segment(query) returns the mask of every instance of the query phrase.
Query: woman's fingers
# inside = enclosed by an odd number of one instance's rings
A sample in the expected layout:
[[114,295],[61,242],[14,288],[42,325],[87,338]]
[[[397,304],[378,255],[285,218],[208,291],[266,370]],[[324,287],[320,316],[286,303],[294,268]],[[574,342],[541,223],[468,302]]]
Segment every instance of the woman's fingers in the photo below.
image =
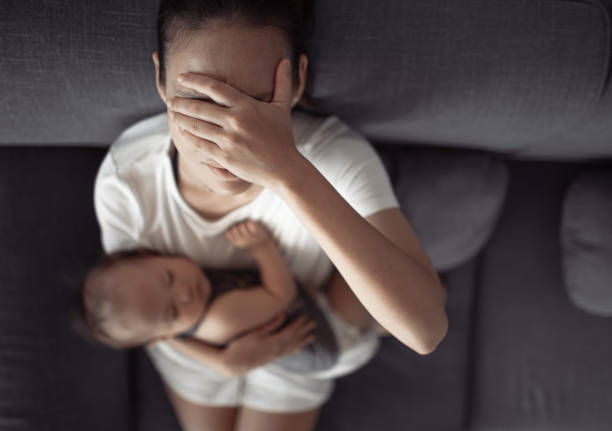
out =
[[232,228],[233,229],[228,229],[225,233],[226,236],[229,241],[233,243],[236,241],[236,238],[234,229]]
[[179,75],[177,79],[182,86],[192,89],[211,98],[216,103],[228,107],[233,107],[245,96],[240,91],[229,85],[208,76],[196,73],[186,73]]
[[247,229],[252,235],[256,235],[259,231],[259,227],[257,223],[251,220],[250,220],[246,222],[245,223]]
[[302,315],[297,318],[289,325],[281,331],[273,335],[277,340],[279,348],[279,355],[283,355],[293,353],[306,345],[315,341],[316,337],[311,332],[316,325],[313,321],[309,321],[306,316]]
[[315,329],[317,325],[316,321],[307,321],[304,325],[300,327],[300,336],[304,336],[309,334],[310,333]]
[[241,223],[237,225],[237,228],[239,232],[243,237],[247,237],[250,236],[249,233],[246,223]]
[[183,138],[186,143],[190,145],[198,152],[204,154],[207,158],[219,163],[223,156],[223,152],[217,143],[200,137],[195,135],[188,130],[179,128],[179,132]]
[[303,341],[311,336],[314,337],[314,333],[313,335],[312,332],[317,326],[316,322],[308,320],[304,315],[303,320],[298,323],[296,327],[294,336],[297,340],[301,340]]
[[275,335],[282,339],[299,340],[311,331],[317,324],[309,320],[305,315],[301,315],[298,317]]
[[309,335],[301,341],[301,343],[295,346],[294,346],[292,350],[287,351],[287,354],[289,354],[299,350],[309,344],[315,341],[316,337],[313,335]]
[[168,108],[174,112],[179,113],[211,123],[221,127],[223,127],[227,117],[227,108],[222,107],[210,102],[198,99],[181,97],[178,96],[168,100],[167,104]]
[[[171,110],[186,131],[205,140],[215,143],[222,151],[214,160],[220,166],[245,181],[268,187],[275,185],[294,174],[290,167],[304,163],[304,159],[295,146],[291,122],[291,113],[289,108],[291,103],[291,85],[289,61],[282,61],[275,75],[275,88],[274,99],[271,103],[261,102],[229,85],[207,76],[195,73],[186,74],[182,86],[212,100],[221,110],[211,110],[213,104],[205,101],[191,100],[182,107],[183,112]],[[206,117],[222,111],[222,119]],[[190,111],[196,107],[200,110],[200,118]],[[203,153],[207,152],[209,147],[203,145]],[[170,107],[175,105],[174,98],[170,103]],[[182,104],[186,101],[182,100],[176,103]],[[195,141],[196,148],[201,146]]]
[[173,119],[174,122],[177,127],[186,130],[192,134],[205,140],[213,142],[220,146],[225,142],[226,136],[223,128],[217,125],[179,113],[174,112]]
[[268,322],[264,324],[257,329],[252,332],[259,336],[267,335],[276,331],[282,324],[285,320],[285,315],[281,313],[272,319]]
[[274,93],[272,103],[289,110],[291,109],[292,87],[291,67],[291,63],[289,59],[282,59],[277,65],[275,76],[275,82]]

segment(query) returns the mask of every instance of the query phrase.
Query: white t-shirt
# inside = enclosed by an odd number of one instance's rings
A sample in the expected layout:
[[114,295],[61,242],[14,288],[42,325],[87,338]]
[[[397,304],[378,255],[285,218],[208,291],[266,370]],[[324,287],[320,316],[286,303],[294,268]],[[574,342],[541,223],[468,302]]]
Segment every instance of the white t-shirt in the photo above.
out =
[[[269,229],[279,244],[295,276],[307,289],[318,289],[331,273],[332,264],[316,241],[279,197],[265,188],[254,200],[214,221],[205,220],[183,200],[174,177],[170,155],[172,144],[165,112],[139,122],[124,131],[112,145],[99,170],[95,185],[95,208],[102,235],[102,244],[106,252],[135,247],[148,247],[164,252],[186,255],[205,267],[214,268],[254,268],[255,264],[246,251],[239,250],[226,240],[223,232],[235,223],[248,218],[261,222]],[[384,209],[399,206],[385,170],[379,158],[369,143],[334,116],[322,118],[297,111],[292,114],[294,138],[298,150],[313,164],[360,215],[365,217]]]

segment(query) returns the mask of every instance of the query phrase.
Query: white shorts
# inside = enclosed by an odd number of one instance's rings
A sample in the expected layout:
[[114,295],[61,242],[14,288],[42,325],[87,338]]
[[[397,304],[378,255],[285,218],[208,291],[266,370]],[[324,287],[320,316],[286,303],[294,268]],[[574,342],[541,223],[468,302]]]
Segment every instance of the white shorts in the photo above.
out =
[[241,377],[226,377],[170,347],[167,343],[161,342],[152,347],[145,348],[165,383],[182,397],[194,403],[210,406],[243,406],[263,411],[282,413],[306,411],[321,407],[330,397],[334,387],[334,378],[351,373],[367,363],[378,352],[379,338],[374,323],[363,333],[356,327],[347,322],[332,310],[323,292],[317,292],[316,299],[328,318],[339,344],[340,354],[337,362],[331,369],[307,375],[300,375],[288,372],[272,363],[254,369]]

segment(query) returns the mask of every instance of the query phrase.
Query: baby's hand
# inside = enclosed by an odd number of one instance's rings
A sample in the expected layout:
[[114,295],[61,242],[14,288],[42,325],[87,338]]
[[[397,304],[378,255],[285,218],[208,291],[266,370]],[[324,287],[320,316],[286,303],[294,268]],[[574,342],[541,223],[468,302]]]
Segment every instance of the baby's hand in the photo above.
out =
[[272,239],[270,235],[262,225],[252,220],[248,220],[237,224],[233,226],[226,231],[226,236],[229,241],[237,247],[244,249],[252,249],[269,243]]

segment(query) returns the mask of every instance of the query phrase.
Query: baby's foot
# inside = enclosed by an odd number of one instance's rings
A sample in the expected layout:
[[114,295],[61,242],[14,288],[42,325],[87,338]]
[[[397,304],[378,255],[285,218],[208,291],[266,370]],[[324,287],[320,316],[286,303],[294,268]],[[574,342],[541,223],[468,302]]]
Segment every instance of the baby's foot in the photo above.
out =
[[226,231],[226,236],[229,241],[237,247],[244,249],[258,247],[265,244],[272,239],[271,237],[264,227],[260,223],[250,220],[236,224]]

